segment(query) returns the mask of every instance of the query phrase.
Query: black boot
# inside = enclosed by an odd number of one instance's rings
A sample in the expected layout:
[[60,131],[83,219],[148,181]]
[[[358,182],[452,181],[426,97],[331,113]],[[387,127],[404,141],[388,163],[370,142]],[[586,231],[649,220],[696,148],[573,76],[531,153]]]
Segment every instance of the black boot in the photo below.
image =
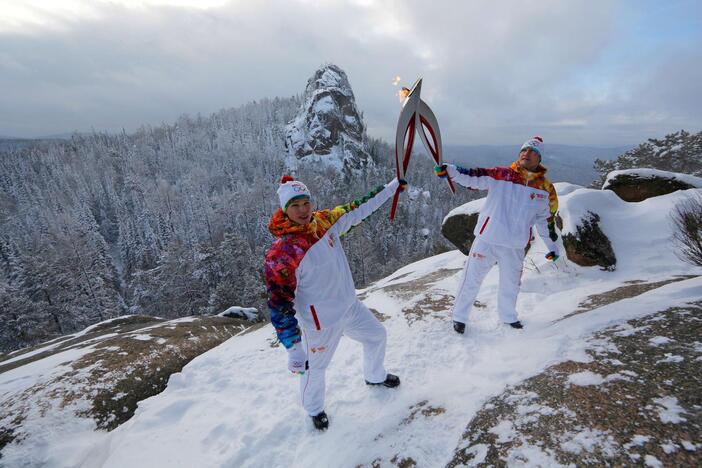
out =
[[520,321],[516,321],[508,324],[515,329],[522,329],[524,328]]
[[366,381],[367,385],[375,386],[379,386],[381,385],[390,388],[394,388],[400,386],[400,378],[393,374],[388,373],[385,380],[383,382],[373,383]]
[[328,418],[325,412],[323,411],[315,416],[310,416],[316,429],[322,431],[327,429],[329,424]]
[[455,321],[453,323],[453,327],[456,332],[460,334],[464,334],[465,330],[465,324],[461,322]]

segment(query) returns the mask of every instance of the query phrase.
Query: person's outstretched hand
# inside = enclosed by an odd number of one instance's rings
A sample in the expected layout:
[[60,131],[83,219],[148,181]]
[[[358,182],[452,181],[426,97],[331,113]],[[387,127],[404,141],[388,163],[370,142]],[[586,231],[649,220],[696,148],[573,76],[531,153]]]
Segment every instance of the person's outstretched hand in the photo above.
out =
[[447,166],[446,164],[443,164],[439,166],[438,165],[434,167],[434,171],[436,175],[440,178],[444,178],[448,177]]

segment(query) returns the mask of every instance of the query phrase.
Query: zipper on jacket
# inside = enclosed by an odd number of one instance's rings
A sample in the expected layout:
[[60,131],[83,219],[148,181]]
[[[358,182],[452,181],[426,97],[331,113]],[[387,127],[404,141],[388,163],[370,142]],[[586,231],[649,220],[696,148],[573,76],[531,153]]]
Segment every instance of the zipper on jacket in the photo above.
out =
[[313,305],[310,305],[310,309],[315,325],[315,326],[318,331],[321,330],[320,323],[315,309]]
[[479,232],[479,235],[482,235],[489,221],[490,217],[488,216],[484,222],[484,223],[481,228]]

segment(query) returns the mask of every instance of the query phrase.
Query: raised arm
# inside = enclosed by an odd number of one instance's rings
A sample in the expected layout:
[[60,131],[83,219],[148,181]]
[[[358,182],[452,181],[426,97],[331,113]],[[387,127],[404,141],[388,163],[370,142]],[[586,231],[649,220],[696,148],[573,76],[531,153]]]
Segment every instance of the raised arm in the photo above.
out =
[[468,169],[450,164],[446,164],[446,170],[450,178],[454,181],[465,187],[483,190],[487,190],[491,188],[496,180],[499,179],[499,171],[504,168],[474,168]]
[[359,224],[367,217],[373,213],[389,199],[393,196],[399,186],[399,180],[393,179],[392,181],[383,186],[379,186],[363,198],[355,200],[347,204],[334,208],[337,213],[343,213],[336,221],[335,226],[340,234],[344,234],[354,226]]

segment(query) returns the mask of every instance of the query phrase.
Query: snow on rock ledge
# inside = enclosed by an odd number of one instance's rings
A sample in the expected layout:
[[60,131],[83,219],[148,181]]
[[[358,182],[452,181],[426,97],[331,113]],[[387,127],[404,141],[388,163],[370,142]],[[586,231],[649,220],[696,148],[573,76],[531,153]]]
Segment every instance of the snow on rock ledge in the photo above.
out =
[[217,316],[222,317],[239,318],[254,322],[261,320],[258,310],[255,308],[249,308],[236,306],[232,306],[224,311],[217,314]]
[[612,190],[623,200],[630,202],[639,202],[652,197],[663,195],[680,190],[685,190],[693,188],[702,188],[702,178],[686,174],[670,172],[654,169],[640,168],[636,169],[618,170],[609,173],[603,185],[602,190]]
[[577,221],[574,232],[564,233],[562,237],[566,254],[569,260],[581,266],[599,266],[605,270],[614,270],[616,265],[616,258],[611,243],[600,227],[600,215],[589,210],[586,215],[581,218]]
[[[668,245],[673,234],[673,227],[669,217],[672,208],[695,193],[699,193],[700,189],[683,190],[650,198],[634,204],[624,201],[614,191],[581,188],[563,196],[559,196],[560,206],[559,213],[563,220],[562,236],[568,259],[584,266],[573,254],[577,253],[595,260],[594,264],[609,270],[614,269],[615,261],[617,269],[637,263],[647,271],[655,272],[657,268],[654,260],[655,252]],[[593,224],[594,219],[600,233],[590,232],[591,236],[583,235],[588,223]],[[606,246],[605,237],[611,245],[611,258]],[[570,241],[580,241],[578,245],[569,246]],[[581,249],[585,248],[594,249],[594,253]],[[560,184],[555,184],[558,193]]]

